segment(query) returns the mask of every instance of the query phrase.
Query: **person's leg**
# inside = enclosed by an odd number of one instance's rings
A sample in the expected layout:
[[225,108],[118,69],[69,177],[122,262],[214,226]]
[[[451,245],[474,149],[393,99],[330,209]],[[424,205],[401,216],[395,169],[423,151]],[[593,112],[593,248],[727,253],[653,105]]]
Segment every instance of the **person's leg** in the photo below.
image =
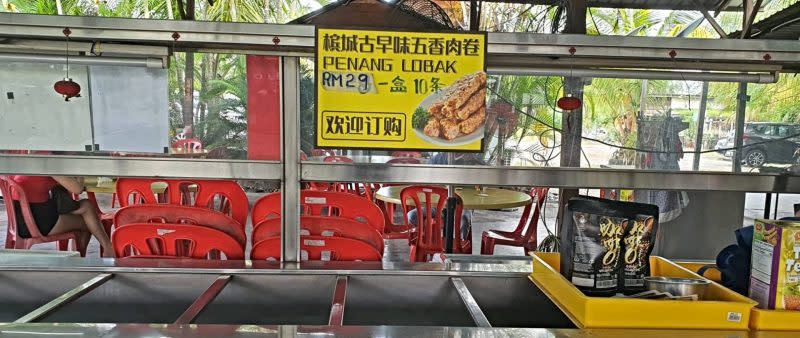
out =
[[410,225],[414,226],[417,225],[417,220],[418,210],[416,209],[412,209],[414,210],[409,211],[406,216]]
[[69,214],[61,214],[56,224],[53,228],[50,233],[53,234],[63,233],[76,230],[89,231],[98,241],[103,248],[105,257],[113,257],[114,250],[109,237],[105,231],[100,221],[96,211],[92,203],[87,200],[81,200],[79,208]]
[[468,238],[470,230],[471,230],[471,225],[472,211],[470,210],[464,210],[461,217],[461,234],[462,240],[468,241],[472,238]]

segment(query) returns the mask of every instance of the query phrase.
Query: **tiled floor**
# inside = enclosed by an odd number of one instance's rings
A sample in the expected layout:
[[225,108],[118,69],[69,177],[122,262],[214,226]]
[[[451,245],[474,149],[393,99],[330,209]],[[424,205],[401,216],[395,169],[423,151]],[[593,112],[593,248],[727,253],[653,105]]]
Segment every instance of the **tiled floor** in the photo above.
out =
[[[505,211],[486,211],[482,210],[474,211],[473,220],[473,252],[477,254],[480,250],[480,241],[482,232],[489,229],[512,230],[517,226],[522,209],[520,208],[515,210]],[[384,261],[408,261],[409,252],[407,240],[386,240],[386,245]],[[4,247],[7,222],[7,217],[2,199],[0,202],[0,247]],[[551,202],[546,205],[545,214],[548,226],[553,229],[555,222],[555,217],[557,206],[556,202]],[[520,248],[497,246],[495,250],[495,255],[523,255],[523,250]],[[99,204],[104,211],[110,209],[110,195],[98,195]],[[88,249],[88,256],[99,256],[99,246],[93,238]],[[35,245],[33,249],[50,250],[55,250],[55,243]],[[539,243],[547,234],[540,220],[538,232]],[[251,205],[263,194],[247,193]],[[252,225],[248,220],[247,233],[251,232]],[[250,248],[248,243],[248,254]]]

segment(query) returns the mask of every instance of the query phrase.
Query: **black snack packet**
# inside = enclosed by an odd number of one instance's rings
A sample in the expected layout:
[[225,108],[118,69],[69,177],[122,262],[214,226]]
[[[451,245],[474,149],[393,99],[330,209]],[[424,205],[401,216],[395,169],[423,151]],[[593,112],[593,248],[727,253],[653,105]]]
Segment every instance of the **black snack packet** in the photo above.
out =
[[604,201],[591,199],[575,198],[570,200],[566,209],[561,234],[561,273],[580,290],[590,296],[612,296],[620,290],[621,272],[621,259],[623,252],[622,242],[624,234],[628,226],[628,219],[620,212]]
[[626,295],[639,293],[645,290],[644,277],[650,276],[650,263],[649,258],[655,244],[658,226],[658,207],[654,205],[642,204],[635,203],[637,205],[630,205],[631,209],[638,209],[637,214],[633,217],[623,240],[625,251],[623,256],[622,291]]
[[[586,294],[592,296],[610,296],[620,292],[628,295],[639,293],[645,290],[643,278],[650,275],[650,267],[649,258],[656,240],[659,210],[657,206],[648,204],[614,201],[585,196],[578,196],[570,200],[565,212],[569,214],[564,217],[564,225],[560,234],[562,239],[561,252],[561,273]],[[616,275],[619,279],[612,291],[607,278],[614,274],[605,274],[611,264],[598,264],[597,260],[592,260],[595,273],[595,284],[589,288],[588,281],[580,279],[586,276],[585,265],[575,263],[587,260],[578,252],[587,246],[578,242],[586,240],[587,236],[576,236],[576,230],[580,231],[581,222],[585,222],[580,214],[599,215],[603,217],[597,223],[600,228],[604,223],[607,230],[612,224],[621,224],[623,231],[619,245],[615,242],[617,237],[610,238],[606,230],[599,238],[605,250],[604,257],[616,256],[618,261]],[[595,272],[602,272],[598,276]],[[615,250],[620,250],[618,255]],[[600,283],[596,283],[599,277]]]

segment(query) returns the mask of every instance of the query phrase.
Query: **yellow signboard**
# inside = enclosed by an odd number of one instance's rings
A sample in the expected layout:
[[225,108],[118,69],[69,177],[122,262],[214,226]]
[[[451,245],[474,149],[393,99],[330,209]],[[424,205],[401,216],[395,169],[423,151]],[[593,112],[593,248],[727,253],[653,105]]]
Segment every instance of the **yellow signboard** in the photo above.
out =
[[486,83],[485,62],[486,34],[349,30],[320,28],[317,32],[316,79],[316,137],[317,147],[328,148],[482,151],[486,116]]

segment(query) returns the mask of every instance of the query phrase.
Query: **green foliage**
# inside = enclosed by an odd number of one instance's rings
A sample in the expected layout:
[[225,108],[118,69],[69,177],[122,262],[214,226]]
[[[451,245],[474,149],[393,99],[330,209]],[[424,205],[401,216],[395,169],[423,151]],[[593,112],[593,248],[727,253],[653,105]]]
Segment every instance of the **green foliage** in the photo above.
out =
[[301,59],[300,66],[300,86],[299,90],[300,100],[300,119],[301,149],[309,154],[315,143],[315,123],[311,122],[316,119],[315,108],[315,96],[314,67],[313,60],[307,59]]

